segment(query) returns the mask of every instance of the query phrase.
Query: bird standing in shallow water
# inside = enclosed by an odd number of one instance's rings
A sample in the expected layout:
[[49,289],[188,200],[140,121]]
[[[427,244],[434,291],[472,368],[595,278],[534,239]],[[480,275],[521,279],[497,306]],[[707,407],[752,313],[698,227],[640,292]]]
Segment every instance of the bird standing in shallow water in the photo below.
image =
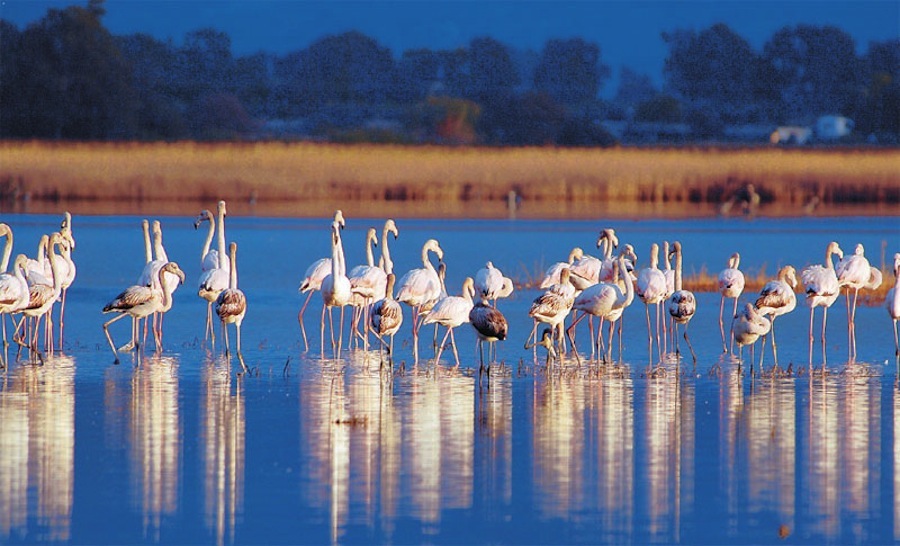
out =
[[677,335],[677,326],[680,324],[684,325],[684,332],[683,336],[691,352],[695,366],[697,361],[696,355],[689,340],[687,330],[689,322],[693,317],[696,311],[696,299],[693,293],[682,288],[682,249],[680,241],[674,241],[673,246],[672,253],[675,257],[674,292],[668,299],[667,308],[675,323],[674,339],[676,354],[679,355]]
[[412,325],[414,362],[418,362],[418,334],[420,323],[419,315],[422,307],[438,300],[441,295],[441,281],[436,270],[429,260],[428,253],[431,252],[435,253],[439,260],[443,260],[443,252],[437,240],[429,239],[423,245],[421,255],[423,267],[410,270],[398,281],[398,293],[396,298],[398,302],[405,303],[412,308]]
[[145,318],[158,310],[171,299],[171,289],[162,281],[164,274],[173,274],[184,282],[184,274],[176,262],[167,262],[158,272],[157,281],[154,286],[134,285],[127,288],[103,308],[103,313],[116,312],[121,314],[103,324],[103,329],[115,358],[115,363],[119,362],[118,353],[108,329],[111,324],[127,316],[132,316],[132,338],[130,343],[118,350],[126,350],[126,348],[139,348],[137,320]]
[[[719,320],[720,331],[723,344],[723,353],[728,352],[730,347],[725,338],[723,318],[724,306],[726,298],[732,298],[734,301],[732,316],[737,315],[737,309],[738,299],[743,291],[745,284],[745,279],[743,273],[739,270],[740,258],[740,254],[736,252],[728,259],[728,266],[719,273],[718,278],[718,290],[721,294],[721,298]],[[729,339],[733,339],[733,333],[730,332]]]
[[221,322],[226,349],[225,354],[230,356],[230,349],[227,328],[227,324],[234,324],[236,328],[236,343],[237,355],[243,368],[247,369],[243,359],[241,347],[241,326],[247,310],[247,302],[245,294],[238,287],[238,281],[236,255],[237,251],[237,243],[233,242],[229,245],[230,269],[229,287],[221,292],[215,301],[215,311]]
[[436,323],[447,327],[447,332],[438,347],[435,357],[435,364],[438,364],[445,343],[449,335],[457,367],[460,363],[453,330],[462,324],[469,321],[469,314],[473,307],[474,282],[471,277],[467,277],[463,283],[461,296],[448,296],[439,300],[422,320],[422,324]]
[[635,288],[635,292],[644,303],[647,321],[649,352],[652,356],[653,332],[650,319],[649,306],[654,304],[656,313],[656,338],[660,361],[664,350],[661,340],[660,330],[666,328],[660,313],[660,305],[669,295],[665,275],[658,267],[659,259],[658,255],[659,249],[658,244],[652,243],[650,253],[650,266],[640,270]]
[[486,370],[490,373],[490,365],[493,361],[492,352],[489,347],[489,363],[486,369],[484,364],[483,343],[487,341],[491,348],[496,341],[502,341],[506,339],[508,332],[508,323],[504,315],[496,308],[488,304],[486,298],[482,297],[479,302],[474,304],[469,314],[469,320],[476,332],[480,359],[479,376]]
[[[212,307],[221,292],[228,288],[230,267],[230,260],[226,252],[224,226],[224,220],[226,213],[226,205],[224,201],[219,201],[217,208],[218,221],[215,220],[211,212],[207,210],[202,211],[193,224],[196,230],[203,221],[208,221],[210,225],[205,242],[201,251],[201,274],[198,285],[198,296],[207,301],[207,317],[205,331],[205,337],[210,337],[215,343],[215,337],[212,317],[213,313]],[[217,239],[217,249],[209,249],[214,235]]]
[[[845,287],[845,298],[847,303],[849,359],[854,362],[856,355],[855,315],[859,290],[867,287],[871,276],[871,268],[868,261],[864,255],[864,248],[862,244],[857,244],[854,253],[845,260],[841,260],[837,265],[836,270],[839,286]],[[851,304],[850,295],[851,288],[853,292],[853,298]]]
[[[324,340],[325,314],[327,309],[329,318],[332,348],[336,356],[340,354],[342,344],[344,307],[350,302],[351,294],[351,287],[349,279],[346,275],[346,268],[343,249],[340,234],[341,226],[339,222],[332,222],[332,248],[331,273],[322,280],[321,290],[323,305],[320,327],[321,336],[320,341],[322,354],[324,357]],[[340,330],[337,341],[335,341],[333,318],[333,307],[340,307]]]
[[759,314],[770,316],[771,326],[769,334],[771,338],[775,366],[778,367],[777,348],[774,330],[774,322],[777,317],[793,311],[796,306],[796,296],[793,290],[797,283],[796,271],[793,266],[787,265],[779,270],[777,279],[769,282],[763,287],[755,304]]
[[[770,331],[771,323],[764,315],[760,313],[754,305],[750,303],[746,303],[745,307],[733,317],[731,329],[735,340],[739,346],[739,361],[743,364],[743,348],[746,344],[751,346],[751,370],[753,363],[753,346],[760,336],[764,336]],[[760,363],[760,370],[762,370],[764,354],[761,354]],[[764,353],[764,349],[760,353]]]
[[843,253],[837,242],[831,241],[826,249],[825,265],[813,265],[806,268],[801,272],[801,281],[805,286],[806,302],[810,309],[809,344],[809,364],[811,369],[813,362],[812,356],[814,340],[813,336],[814,312],[816,307],[823,307],[823,316],[821,336],[823,355],[823,371],[825,367],[826,345],[826,328],[828,308],[835,302],[840,292],[840,287],[831,257],[835,254],[842,258]]
[[375,302],[372,306],[370,317],[370,324],[373,332],[380,342],[383,349],[385,345],[384,337],[389,335],[390,339],[388,347],[388,355],[393,362],[393,346],[394,336],[402,324],[403,320],[402,309],[399,303],[393,298],[393,294],[396,278],[392,272],[387,275],[387,283],[384,298]]
[[[298,292],[302,294],[308,294],[298,313],[298,320],[306,351],[309,350],[308,340],[303,319],[304,313],[315,291],[321,290],[321,286],[323,279],[331,273],[331,257],[321,258],[312,263],[306,270],[298,288]],[[341,210],[336,210],[333,221],[338,222],[341,228],[345,227],[345,221]]]
[[895,285],[888,292],[885,302],[885,306],[892,321],[893,330],[895,345],[895,355],[898,359],[898,365],[900,365],[900,333],[898,333],[898,321],[900,321],[900,253],[894,254],[893,272],[895,276]]

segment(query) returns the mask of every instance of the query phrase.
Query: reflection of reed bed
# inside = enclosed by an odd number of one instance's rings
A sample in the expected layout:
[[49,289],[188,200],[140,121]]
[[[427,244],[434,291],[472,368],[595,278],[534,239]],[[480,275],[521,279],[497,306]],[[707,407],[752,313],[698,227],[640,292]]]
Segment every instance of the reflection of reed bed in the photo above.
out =
[[9,142],[0,144],[0,201],[161,202],[192,200],[266,203],[307,202],[396,202],[439,203],[465,211],[464,203],[494,203],[504,207],[511,190],[523,202],[551,213],[562,203],[673,204],[683,208],[730,203],[741,206],[752,183],[761,206],[801,214],[810,207],[840,203],[900,204],[900,175],[897,171],[900,149],[795,149],[763,148],[729,149],[705,148],[665,149],[446,148],[298,143],[79,143]]

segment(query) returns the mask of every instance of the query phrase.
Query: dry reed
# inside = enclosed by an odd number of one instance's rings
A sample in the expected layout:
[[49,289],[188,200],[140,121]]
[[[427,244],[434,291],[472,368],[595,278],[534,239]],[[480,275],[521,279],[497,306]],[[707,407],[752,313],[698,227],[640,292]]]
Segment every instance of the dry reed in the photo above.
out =
[[34,142],[0,142],[0,202],[133,203],[209,202],[222,198],[238,203],[271,204],[276,214],[288,214],[304,205],[321,204],[325,211],[337,202],[349,208],[358,203],[370,210],[369,204],[413,203],[409,215],[462,216],[505,215],[508,195],[513,190],[521,201],[523,216],[610,216],[660,214],[691,215],[717,213],[718,207],[753,184],[767,214],[799,214],[805,207],[838,203],[866,203],[878,207],[877,214],[893,214],[900,210],[900,149],[854,149],[706,148],[654,149],[463,148],[299,143],[56,143]]

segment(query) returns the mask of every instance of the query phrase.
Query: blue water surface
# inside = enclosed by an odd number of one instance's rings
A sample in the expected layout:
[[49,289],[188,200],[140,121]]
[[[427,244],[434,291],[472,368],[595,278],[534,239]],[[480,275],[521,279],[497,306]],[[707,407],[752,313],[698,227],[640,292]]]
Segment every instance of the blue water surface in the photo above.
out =
[[[602,543],[760,544],[889,543],[900,540],[900,398],[891,322],[882,306],[862,306],[857,312],[857,360],[849,363],[844,296],[830,309],[824,356],[818,338],[822,316],[816,316],[813,366],[829,373],[809,375],[809,310],[803,305],[777,321],[780,374],[750,374],[750,348],[744,348],[744,366],[721,352],[718,293],[698,293],[698,310],[687,331],[699,359],[694,365],[681,337],[682,360],[667,358],[661,369],[648,346],[644,305],[637,300],[624,313],[623,354],[610,364],[589,362],[589,330],[580,324],[576,339],[583,363],[570,353],[560,362],[545,365],[545,352],[522,348],[532,326],[526,310],[539,291],[522,288],[498,305],[511,324],[509,339],[499,344],[490,377],[479,378],[474,332],[463,324],[455,335],[462,364],[456,368],[449,348],[435,365],[430,326],[422,330],[419,363],[413,363],[409,310],[395,344],[394,367],[383,366],[380,352],[345,346],[339,356],[319,346],[320,295],[314,294],[305,318],[309,348],[302,341],[296,315],[304,299],[296,291],[307,265],[330,253],[329,219],[228,218],[228,241],[238,241],[239,284],[250,302],[243,328],[243,355],[250,373],[204,338],[205,302],[196,295],[204,230],[194,231],[191,218],[161,217],[169,259],[177,261],[188,276],[165,319],[163,349],[123,354],[117,366],[102,331],[102,306],[137,278],[145,259],[139,217],[75,217],[77,279],[67,295],[64,346],[40,361],[9,348],[9,367],[0,376],[0,543],[56,542],[82,544],[161,543]],[[390,247],[398,276],[421,263],[421,246],[428,237],[438,238],[445,253],[448,292],[458,294],[463,281],[489,260],[517,281],[531,280],[577,245],[594,254],[600,228],[615,227],[621,242],[633,244],[644,267],[650,242],[682,241],[685,273],[722,270],[732,252],[739,251],[747,274],[823,262],[827,243],[836,239],[848,254],[860,242],[874,266],[900,250],[897,218],[841,218],[591,221],[397,220],[400,236]],[[58,227],[60,216],[7,215],[2,218],[15,232],[15,252],[34,254],[39,236]],[[349,267],[364,262],[364,230],[383,225],[383,219],[348,218],[343,237]],[[117,345],[126,342],[130,332],[127,318],[110,326]],[[773,364],[771,347],[765,347],[765,368]],[[740,302],[754,301],[757,293],[745,292]]]

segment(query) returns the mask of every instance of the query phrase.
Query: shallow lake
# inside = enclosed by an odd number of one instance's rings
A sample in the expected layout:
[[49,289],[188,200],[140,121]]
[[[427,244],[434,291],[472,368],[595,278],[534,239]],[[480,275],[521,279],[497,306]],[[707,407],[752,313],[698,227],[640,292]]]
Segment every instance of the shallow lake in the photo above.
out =
[[[464,324],[456,336],[462,365],[456,369],[449,349],[435,366],[430,327],[423,329],[418,366],[413,363],[408,310],[396,342],[394,372],[381,368],[378,352],[344,348],[337,359],[319,346],[320,295],[314,295],[305,319],[310,348],[305,350],[296,317],[303,300],[296,290],[307,265],[330,252],[329,218],[295,220],[229,216],[227,238],[238,242],[239,281],[250,302],[243,328],[243,351],[249,374],[203,339],[206,304],[196,294],[204,230],[194,231],[191,217],[161,217],[168,256],[188,274],[165,321],[164,350],[124,354],[117,366],[101,329],[103,305],[136,280],[145,260],[139,217],[74,217],[78,276],[67,297],[64,346],[40,365],[10,348],[10,367],[0,375],[0,542],[98,543],[775,543],[888,543],[900,540],[900,399],[891,323],[882,305],[857,311],[858,359],[848,365],[847,316],[842,295],[828,313],[827,376],[809,377],[809,310],[802,304],[776,322],[779,364],[791,375],[759,377],[721,353],[718,294],[701,293],[689,331],[699,361],[666,362],[665,373],[650,374],[644,305],[637,300],[624,313],[623,356],[615,365],[577,364],[571,354],[547,368],[544,353],[522,348],[532,324],[526,313],[537,290],[519,290],[498,305],[510,323],[510,339],[499,344],[491,378],[479,380],[474,331]],[[642,268],[651,242],[682,241],[685,273],[722,270],[731,252],[740,251],[746,273],[823,262],[826,244],[835,239],[848,254],[861,242],[874,266],[900,250],[900,230],[896,217],[838,218],[577,221],[491,220],[397,220],[400,236],[390,247],[398,276],[419,265],[422,243],[434,236],[444,249],[449,292],[458,295],[463,279],[490,261],[516,280],[531,279],[577,246],[593,252],[600,229],[614,226],[621,242],[635,245]],[[57,229],[61,215],[6,215],[1,219],[15,230],[15,252],[34,254],[40,234]],[[348,266],[364,263],[364,233],[384,220],[349,218],[343,236]],[[118,345],[128,340],[127,318],[110,327]],[[579,326],[578,347],[584,357],[590,344],[586,326]],[[817,315],[814,365],[823,365]],[[756,292],[747,291],[740,302],[755,300]]]

